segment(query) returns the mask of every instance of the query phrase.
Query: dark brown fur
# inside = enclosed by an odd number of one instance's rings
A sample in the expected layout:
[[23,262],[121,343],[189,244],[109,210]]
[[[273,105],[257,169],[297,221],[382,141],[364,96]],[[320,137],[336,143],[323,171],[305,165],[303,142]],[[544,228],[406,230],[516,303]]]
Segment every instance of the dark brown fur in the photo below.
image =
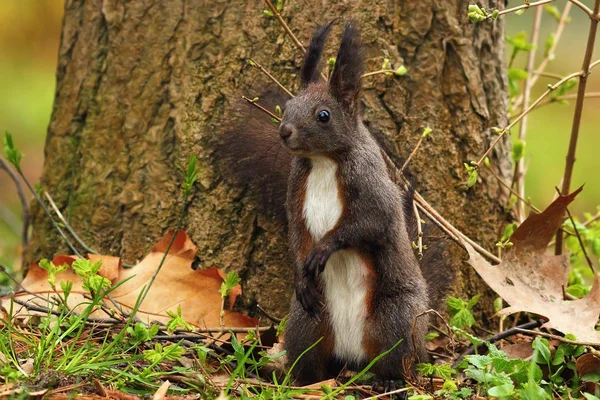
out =
[[[397,379],[409,373],[404,367],[416,359],[423,360],[426,356],[423,340],[427,327],[428,317],[421,317],[416,322],[414,335],[416,342],[412,343],[411,330],[417,315],[439,302],[450,282],[450,271],[445,264],[444,245],[441,241],[428,242],[427,230],[424,237],[428,246],[420,265],[410,244],[417,239],[412,206],[412,194],[401,191],[390,179],[389,169],[382,156],[381,136],[370,133],[362,122],[359,107],[360,82],[363,58],[359,32],[351,25],[346,27],[330,83],[319,82],[319,59],[331,23],[316,30],[302,68],[302,88],[298,96],[287,102],[281,127],[286,136],[286,145],[294,154],[271,150],[290,167],[287,194],[287,225],[295,268],[296,290],[285,335],[285,343],[290,364],[305,350],[323,336],[322,342],[299,360],[294,373],[299,383],[309,383],[335,376],[347,362],[333,356],[333,339],[326,306],[322,308],[318,273],[324,268],[329,256],[339,249],[355,248],[366,263],[372,277],[365,306],[368,312],[363,339],[363,347],[371,359],[389,349],[401,339],[401,344],[390,354],[381,359],[372,369],[381,380]],[[337,225],[315,244],[307,230],[302,212],[307,180],[311,167],[310,157],[317,154],[327,156],[338,163],[338,183],[342,194],[343,212]],[[272,136],[274,129],[270,126],[259,132],[238,131],[232,139],[242,142],[237,146],[249,149],[244,154],[261,151],[253,141]],[[263,193],[280,194],[282,170],[262,181],[245,178],[243,173],[241,181]],[[315,113],[324,107],[331,112],[331,121],[325,126],[315,120]],[[269,200],[274,207],[281,206],[283,197]],[[237,157],[225,144],[229,159]],[[365,365],[348,365],[352,368],[361,368]],[[274,184],[278,190],[265,189]],[[243,160],[245,170],[251,164]]]

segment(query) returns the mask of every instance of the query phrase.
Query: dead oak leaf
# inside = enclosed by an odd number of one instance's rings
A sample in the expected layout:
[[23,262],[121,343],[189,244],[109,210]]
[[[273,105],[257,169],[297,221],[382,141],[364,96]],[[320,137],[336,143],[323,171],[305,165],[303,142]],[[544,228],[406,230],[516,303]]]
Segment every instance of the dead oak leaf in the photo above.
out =
[[[157,243],[152,250],[141,262],[129,269],[123,269],[120,258],[100,255],[88,255],[91,261],[102,261],[102,267],[98,274],[109,279],[113,285],[121,283],[111,294],[111,299],[126,311],[133,308],[141,292],[150,282],[161,260],[165,259],[160,271],[136,314],[138,318],[145,322],[159,321],[165,323],[171,320],[166,311],[175,311],[181,306],[183,318],[189,323],[199,328],[218,328],[220,324],[221,298],[219,290],[224,279],[224,273],[216,267],[194,271],[191,267],[197,248],[184,231],[180,230],[176,234],[169,252],[164,255],[174,233],[170,232]],[[74,284],[67,304],[77,312],[82,312],[89,300],[84,299],[83,279],[69,268],[56,275],[56,289],[61,294],[61,282],[69,281]],[[30,292],[44,297],[55,294],[48,282],[48,274],[35,262],[21,285]],[[258,324],[257,320],[229,310],[225,310],[224,323],[226,327],[254,327]],[[27,293],[20,293],[15,296],[22,302],[27,302],[48,308],[50,303],[42,304],[42,300]],[[57,256],[52,260],[55,265],[71,264],[78,258],[71,256]],[[232,289],[227,302],[230,309],[241,291],[241,285]],[[106,313],[100,309],[90,315],[97,318],[107,318]],[[106,301],[108,307],[114,309],[112,302]],[[26,310],[21,307],[20,313],[26,315]]]
[[544,326],[565,333],[572,333],[578,340],[600,343],[600,333],[594,329],[600,314],[600,283],[596,273],[591,291],[584,298],[572,301],[564,300],[564,286],[567,281],[569,258],[566,254],[558,256],[547,254],[547,245],[564,220],[566,208],[583,188],[565,196],[560,196],[540,214],[532,214],[520,225],[511,238],[513,245],[506,253],[501,263],[495,266],[489,263],[467,243],[463,243],[469,254],[469,263],[492,289],[511,306],[500,311],[501,315],[523,311],[545,317],[548,321]]

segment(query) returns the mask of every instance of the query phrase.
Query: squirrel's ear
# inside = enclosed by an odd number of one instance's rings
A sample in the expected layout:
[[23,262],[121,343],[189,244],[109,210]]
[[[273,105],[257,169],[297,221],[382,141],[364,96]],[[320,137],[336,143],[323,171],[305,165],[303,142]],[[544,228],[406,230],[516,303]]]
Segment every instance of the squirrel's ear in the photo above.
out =
[[335,20],[333,20],[326,24],[317,27],[313,34],[312,38],[305,56],[301,72],[301,86],[305,87],[310,83],[318,81],[320,72],[319,68],[319,64],[325,41],[330,31],[332,25]]
[[355,27],[352,21],[347,24],[343,33],[341,44],[338,52],[334,69],[329,82],[331,91],[333,95],[343,106],[349,112],[354,113],[358,107],[358,101],[361,85],[361,79],[363,72],[364,55],[359,30]]

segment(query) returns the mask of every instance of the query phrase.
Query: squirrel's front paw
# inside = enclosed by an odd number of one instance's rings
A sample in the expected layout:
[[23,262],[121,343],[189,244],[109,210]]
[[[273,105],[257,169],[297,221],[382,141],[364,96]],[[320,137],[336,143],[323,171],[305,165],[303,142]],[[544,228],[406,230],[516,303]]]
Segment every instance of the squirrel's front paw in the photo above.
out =
[[318,247],[312,249],[307,258],[304,265],[304,277],[310,280],[317,280],[319,274],[323,271],[330,256],[331,252]]
[[322,300],[321,295],[317,289],[316,283],[312,280],[302,279],[296,287],[296,297],[302,306],[304,310],[308,313],[310,317],[315,318],[317,317],[321,309],[322,305]]

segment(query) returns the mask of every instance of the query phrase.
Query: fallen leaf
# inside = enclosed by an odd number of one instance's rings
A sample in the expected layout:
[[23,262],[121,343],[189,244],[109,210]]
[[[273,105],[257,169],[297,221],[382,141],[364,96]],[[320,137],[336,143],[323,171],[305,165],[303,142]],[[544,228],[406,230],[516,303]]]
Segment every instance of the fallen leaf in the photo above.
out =
[[[197,249],[184,231],[180,229],[148,294],[140,306],[136,317],[147,323],[154,321],[166,323],[170,320],[167,311],[176,312],[179,305],[182,310],[182,316],[187,322],[199,328],[218,328],[220,324],[219,316],[222,302],[219,290],[225,274],[217,268],[193,270],[191,265]],[[103,261],[99,275],[109,279],[113,285],[125,281],[111,293],[111,298],[125,311],[132,310],[142,290],[147,286],[164,256],[172,235],[171,231],[156,244],[152,250],[141,262],[129,269],[124,269],[118,257],[95,255],[87,256],[92,261]],[[71,267],[56,275],[56,290],[61,294],[61,282],[70,281],[74,283],[68,302],[69,306],[77,312],[82,312],[89,300],[85,299],[82,278],[75,273]],[[29,292],[46,297],[55,294],[47,280],[47,272],[34,262],[21,285]],[[224,323],[226,327],[254,327],[258,325],[257,320],[229,310],[225,310]],[[22,292],[14,296],[21,301],[47,308],[48,303],[42,304],[41,300],[26,292]],[[52,260],[55,265],[71,264],[78,258],[73,256],[57,256]],[[241,285],[232,289],[227,303],[230,309],[241,290]],[[15,303],[16,316],[31,315],[25,307],[17,308]],[[96,310],[91,316],[98,318],[106,318],[107,314],[101,310]],[[112,309],[116,308],[112,303],[107,301],[107,306]]]
[[467,243],[463,243],[470,256],[469,263],[493,290],[511,306],[499,312],[505,315],[523,311],[544,317],[549,320],[542,326],[551,328],[566,334],[571,333],[580,341],[600,343],[600,333],[594,328],[600,314],[600,283],[596,273],[591,291],[583,298],[572,301],[565,300],[563,293],[567,278],[569,263],[568,255],[555,256],[547,253],[547,245],[564,220],[566,208],[583,188],[565,196],[561,195],[540,214],[531,214],[518,228],[510,239],[514,245],[506,252],[501,264],[494,266],[489,263]]

